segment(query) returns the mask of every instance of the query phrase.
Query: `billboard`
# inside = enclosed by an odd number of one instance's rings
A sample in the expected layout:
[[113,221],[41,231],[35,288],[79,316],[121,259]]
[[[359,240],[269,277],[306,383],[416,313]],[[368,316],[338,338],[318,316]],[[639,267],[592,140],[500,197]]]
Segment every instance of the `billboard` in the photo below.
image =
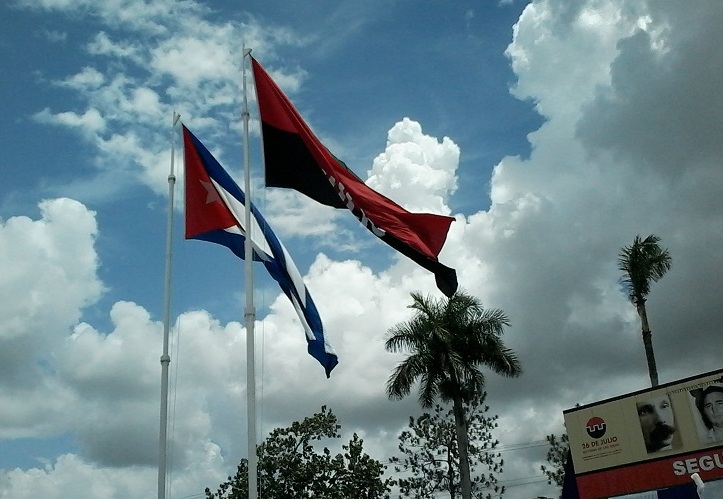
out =
[[606,498],[691,483],[690,475],[697,472],[704,481],[723,479],[723,369],[565,411],[564,415],[579,493],[582,499]]

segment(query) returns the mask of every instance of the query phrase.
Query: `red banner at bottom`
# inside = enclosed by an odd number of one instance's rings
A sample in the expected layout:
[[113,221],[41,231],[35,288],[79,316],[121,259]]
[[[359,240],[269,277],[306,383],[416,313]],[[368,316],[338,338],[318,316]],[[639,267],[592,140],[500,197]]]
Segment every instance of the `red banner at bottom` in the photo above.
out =
[[665,488],[692,482],[690,476],[697,472],[703,481],[713,480],[723,478],[723,447],[717,447],[691,453],[609,469],[584,474],[576,477],[580,499],[591,499],[604,498]]

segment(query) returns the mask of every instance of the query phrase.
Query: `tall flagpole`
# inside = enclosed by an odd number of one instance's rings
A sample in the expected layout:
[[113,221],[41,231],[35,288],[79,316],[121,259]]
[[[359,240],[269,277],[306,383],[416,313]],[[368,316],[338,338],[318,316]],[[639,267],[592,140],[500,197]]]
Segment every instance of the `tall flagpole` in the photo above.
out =
[[245,240],[245,290],[246,300],[245,313],[247,356],[247,427],[248,449],[248,499],[258,499],[257,474],[256,435],[256,394],[255,365],[255,349],[254,334],[255,312],[253,297],[254,292],[252,267],[253,261],[253,255],[251,226],[251,202],[249,136],[248,126],[250,117],[248,107],[246,81],[246,58],[251,54],[251,49],[244,49],[242,62],[243,106],[242,114],[243,124],[244,172],[245,208],[245,225],[246,229]]
[[176,179],[174,169],[175,157],[175,130],[180,117],[174,110],[172,120],[171,143],[171,153],[170,172],[168,178],[169,189],[168,194],[167,232],[165,270],[164,313],[163,350],[160,360],[162,368],[161,383],[160,423],[159,440],[158,492],[158,499],[166,499],[167,439],[168,411],[168,387],[170,358],[169,353],[170,312],[171,292],[171,265],[173,230],[173,218],[175,183]]

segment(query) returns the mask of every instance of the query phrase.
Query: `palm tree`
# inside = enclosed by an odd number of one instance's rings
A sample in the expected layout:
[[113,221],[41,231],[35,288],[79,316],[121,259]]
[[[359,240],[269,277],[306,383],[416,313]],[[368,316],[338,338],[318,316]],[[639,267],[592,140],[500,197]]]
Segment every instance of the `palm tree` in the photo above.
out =
[[640,235],[636,236],[632,245],[623,247],[618,258],[618,268],[623,272],[622,283],[627,289],[630,301],[635,305],[641,321],[642,335],[651,383],[653,387],[658,385],[658,376],[652,343],[652,334],[649,326],[645,304],[650,290],[651,282],[656,282],[663,277],[670,268],[672,263],[670,255],[667,249],[662,249],[659,245],[660,238],[652,234],[642,240]]
[[387,383],[386,390],[390,399],[401,399],[409,394],[413,385],[419,380],[419,401],[423,408],[430,408],[438,397],[445,402],[452,402],[460,464],[460,486],[463,499],[471,499],[471,481],[469,463],[467,421],[463,404],[471,401],[484,391],[485,379],[480,367],[484,365],[496,373],[515,378],[521,374],[520,364],[515,354],[504,346],[501,337],[509,321],[504,313],[497,309],[484,309],[477,299],[463,292],[457,292],[451,298],[436,300],[412,292],[413,303],[408,307],[415,310],[414,316],[408,321],[397,324],[390,329],[384,346],[390,352],[409,351],[410,355],[395,368]]

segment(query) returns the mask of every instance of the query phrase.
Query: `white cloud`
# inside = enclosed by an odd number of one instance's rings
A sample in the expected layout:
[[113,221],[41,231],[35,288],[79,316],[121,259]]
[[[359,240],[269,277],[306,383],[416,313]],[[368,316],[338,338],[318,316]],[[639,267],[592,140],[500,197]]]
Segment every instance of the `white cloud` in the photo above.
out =
[[96,89],[102,85],[105,81],[104,75],[94,68],[90,67],[85,67],[80,72],[60,83],[70,88],[75,89],[80,91]]
[[[631,34],[636,28],[635,19],[623,19],[619,2],[593,2],[576,4],[543,0],[528,4],[514,28],[514,37],[506,52],[518,79],[513,91],[514,95],[522,99],[531,99],[535,101],[538,112],[547,119],[564,120],[568,125],[573,123],[580,111],[580,105],[589,98],[597,86],[608,84],[610,63],[617,53],[616,40]],[[595,19],[595,24],[589,21]]]
[[0,497],[74,497],[78,498],[105,497],[133,497],[140,498],[153,497],[148,491],[146,483],[153,483],[153,469],[101,469],[71,454],[59,456],[58,460],[42,469],[36,468],[25,470],[16,469],[0,474]]
[[[197,132],[207,132],[207,137],[224,137],[231,133],[237,137],[240,121],[242,47],[244,43],[267,55],[270,62],[274,60],[274,44],[301,45],[308,43],[288,29],[249,23],[213,23],[204,18],[205,10],[192,2],[160,2],[151,4],[126,0],[105,1],[102,6],[83,1],[73,2],[47,0],[27,7],[78,12],[98,16],[109,30],[96,33],[87,43],[86,48],[91,60],[74,75],[54,81],[56,85],[76,91],[78,98],[88,106],[82,114],[74,110],[54,112],[47,108],[33,115],[36,121],[70,128],[79,132],[84,140],[100,152],[94,163],[102,170],[108,168],[130,172],[158,194],[165,194],[168,169],[168,132],[158,133],[158,123],[169,122],[174,110]],[[292,92],[299,88],[305,72],[276,69],[273,73],[284,87]],[[115,130],[112,136],[105,135],[109,129]],[[104,188],[96,192],[110,192]]]
[[[94,213],[79,203],[69,199],[59,199],[40,203],[41,219],[36,221],[26,217],[12,217],[0,225],[0,265],[3,315],[11,319],[0,324],[0,338],[9,339],[19,336],[47,334],[45,328],[56,329],[56,333],[69,326],[79,317],[82,308],[96,301],[103,288],[95,273],[98,265],[93,245],[97,232]],[[37,326],[28,328],[28,319]],[[23,290],[22,296],[17,294],[18,289]]]
[[441,142],[435,138],[423,134],[420,124],[405,117],[401,122],[397,123],[388,133],[386,151],[375,158],[372,169],[368,173],[369,177],[366,183],[372,188],[394,200],[412,212],[428,212],[440,214],[450,214],[445,201],[456,191],[456,170],[459,160],[459,148],[449,137],[444,137]]
[[16,4],[27,8],[83,14],[100,19],[105,25],[115,27],[123,26],[147,34],[161,34],[167,32],[167,26],[172,25],[177,16],[194,16],[204,9],[194,2],[178,2],[171,0],[159,0],[152,2],[140,2],[133,0],[107,0],[101,3],[90,0],[17,0]]
[[35,220],[25,217],[12,217],[0,225],[0,309],[3,319],[0,329],[0,371],[0,398],[3,407],[0,413],[4,435],[11,437],[47,435],[61,430],[64,420],[63,411],[72,398],[47,367],[56,349],[62,342],[63,338],[79,318],[83,309],[97,301],[104,289],[96,274],[98,265],[97,256],[93,247],[97,232],[94,214],[78,202],[67,199],[57,199],[40,203],[41,219]]
[[[97,231],[94,214],[76,201],[60,199],[41,203],[42,219],[35,221],[25,217],[11,217],[0,226],[0,262],[5,262],[0,283],[4,327],[0,336],[3,375],[0,384],[0,418],[3,438],[58,436],[72,432],[80,447],[80,454],[63,454],[42,469],[14,470],[0,473],[0,495],[11,497],[39,494],[49,497],[146,497],[157,457],[158,413],[158,371],[162,329],[140,305],[118,301],[110,311],[113,330],[102,333],[86,323],[76,324],[83,309],[97,300],[103,287],[97,277],[98,261],[93,247]],[[216,439],[226,448],[233,447],[225,430],[216,428],[215,414],[240,406],[244,392],[234,380],[243,380],[243,341],[238,323],[223,326],[203,312],[191,312],[179,317],[173,343],[181,332],[185,357],[171,381],[179,385],[172,398],[175,464],[183,472],[178,481],[198,491],[210,476],[216,482],[224,477]],[[209,395],[208,386],[228,387]],[[182,360],[178,350],[174,350],[174,363]],[[78,490],[78,481],[84,482],[82,490]]]
[[130,60],[136,63],[142,63],[142,49],[138,44],[132,41],[128,42],[116,42],[112,41],[107,33],[101,31],[95,35],[92,41],[88,43],[87,48],[88,53],[92,55],[104,56]]
[[319,238],[327,246],[345,244],[338,235],[341,230],[335,222],[340,216],[345,214],[329,208],[287,189],[259,190],[259,197],[256,203],[282,241],[286,240],[285,235],[324,236]]
[[150,65],[153,70],[171,76],[183,85],[196,87],[203,82],[226,81],[231,79],[239,72],[240,64],[240,52],[235,52],[233,46],[229,46],[227,40],[232,36],[233,30],[232,26],[225,26],[211,39],[205,37],[201,38],[181,37],[170,38],[151,51]]
[[[616,253],[637,234],[657,233],[673,254],[673,269],[654,289],[648,304],[662,381],[669,381],[719,367],[720,277],[723,218],[720,214],[721,97],[715,88],[722,59],[719,3],[674,4],[605,2],[567,3],[540,0],[525,8],[507,52],[518,79],[514,94],[533,101],[547,121],[529,137],[533,147],[530,158],[506,157],[496,166],[490,184],[491,207],[486,211],[458,215],[440,260],[458,270],[461,285],[491,307],[503,308],[512,321],[504,339],[520,356],[525,374],[515,381],[487,375],[490,406],[501,415],[498,437],[505,445],[540,440],[546,433],[562,431],[562,409],[647,386],[647,375],[635,312],[617,285]],[[94,245],[96,229],[92,211],[68,199],[44,202],[41,221],[17,216],[0,225],[0,288],[4,320],[0,328],[1,355],[0,418],[5,436],[58,434],[72,429],[82,445],[76,454],[61,455],[46,469],[13,470],[0,473],[0,491],[11,496],[76,497],[143,496],[155,476],[151,465],[158,400],[152,390],[158,376],[160,326],[141,305],[120,301],[111,308],[112,330],[103,332],[80,320],[81,311],[101,295]],[[363,429],[367,448],[379,458],[394,453],[396,432],[418,408],[413,396],[400,403],[388,403],[381,388],[399,357],[383,351],[383,337],[389,326],[408,317],[409,291],[436,293],[431,275],[401,257],[378,273],[356,260],[338,261],[319,253],[308,272],[307,281],[341,361],[331,381],[305,352],[305,340],[287,298],[272,292],[269,316],[258,318],[263,431],[310,414],[324,401],[339,415],[345,429]],[[179,465],[173,482],[180,493],[192,494],[223,480],[244,453],[244,330],[237,322],[223,324],[205,311],[188,311],[179,316],[180,346],[172,364],[178,368],[174,450]],[[405,119],[390,129],[387,147],[372,164],[370,184],[407,207],[447,213],[460,152],[454,141],[424,135],[420,124]],[[129,122],[146,108],[162,110],[163,95],[155,82],[87,68],[66,81],[86,90],[95,110],[125,110],[118,122]],[[198,58],[198,38],[193,44],[173,39],[152,59],[178,92],[200,83],[204,105],[182,103],[189,116],[200,116],[212,106],[225,106],[226,84],[203,86],[204,74],[177,75],[164,56]],[[96,141],[103,156],[133,158],[142,167],[147,183],[161,183],[161,146],[148,146],[140,132],[132,130]],[[508,459],[504,477],[536,474],[545,448],[537,448],[522,458]],[[91,116],[44,112],[37,118],[99,132]],[[276,215],[282,230],[291,232],[302,216],[282,211]],[[212,60],[233,64],[219,39],[210,41]],[[51,349],[47,359],[55,371],[39,368],[36,346],[42,342]],[[315,231],[329,233],[332,221],[313,216]],[[218,78],[232,78],[228,68],[213,68]],[[210,136],[220,132],[215,123],[205,122]],[[128,406],[139,418],[126,419]],[[72,417],[60,413],[65,403]]]
[[69,111],[57,113],[53,113],[47,108],[42,111],[35,114],[34,117],[38,122],[64,126],[80,130],[83,135],[90,136],[94,136],[104,130],[106,125],[105,120],[97,109],[93,108],[88,109],[82,114]]
[[[534,149],[529,159],[505,158],[494,170],[491,193],[493,204],[488,214],[478,214],[470,222],[481,226],[466,233],[480,245],[478,254],[492,273],[484,285],[493,288],[494,301],[512,316],[511,340],[519,352],[526,370],[525,381],[516,385],[515,398],[534,397],[534,390],[556,392],[556,401],[586,402],[645,387],[645,365],[636,317],[620,292],[616,293],[616,254],[636,233],[660,235],[673,253],[674,269],[655,288],[648,306],[653,308],[655,343],[664,381],[717,367],[715,359],[704,349],[695,349],[700,360],[691,366],[688,353],[681,358],[674,352],[685,327],[669,308],[681,298],[674,288],[697,281],[696,288],[712,286],[701,267],[719,265],[720,257],[701,249],[720,245],[718,203],[711,197],[722,182],[704,162],[676,160],[675,173],[691,182],[668,183],[666,168],[674,168],[669,155],[689,148],[691,160],[710,147],[717,150],[717,141],[686,137],[691,120],[683,114],[672,114],[681,98],[700,108],[715,107],[718,95],[696,91],[711,60],[691,62],[690,70],[673,72],[680,78],[674,85],[680,97],[670,100],[672,89],[667,83],[668,64],[689,59],[675,52],[716,43],[698,31],[679,24],[666,35],[667,54],[661,54],[645,33],[637,31],[644,12],[622,11],[618,3],[600,2],[568,10],[551,2],[537,2],[526,9],[516,28],[516,35],[508,51],[519,79],[515,94],[533,99],[549,121],[530,136]],[[682,14],[675,9],[657,5],[648,11],[658,26]],[[716,121],[695,113],[696,129],[712,130],[720,126]],[[605,386],[571,381],[604,371]],[[711,342],[710,330],[696,329],[698,343]],[[687,16],[717,17],[702,6]],[[717,311],[697,309],[701,316],[717,315]],[[663,92],[651,87],[651,81],[662,81]],[[513,382],[493,382],[492,386],[513,387]],[[661,163],[640,161],[645,153]],[[555,388],[543,388],[535,380],[543,380]],[[565,368],[557,373],[550,358]],[[655,146],[639,136],[655,138]],[[702,233],[698,215],[706,219]],[[696,193],[686,187],[698,184]],[[701,172],[700,183],[691,181]]]

